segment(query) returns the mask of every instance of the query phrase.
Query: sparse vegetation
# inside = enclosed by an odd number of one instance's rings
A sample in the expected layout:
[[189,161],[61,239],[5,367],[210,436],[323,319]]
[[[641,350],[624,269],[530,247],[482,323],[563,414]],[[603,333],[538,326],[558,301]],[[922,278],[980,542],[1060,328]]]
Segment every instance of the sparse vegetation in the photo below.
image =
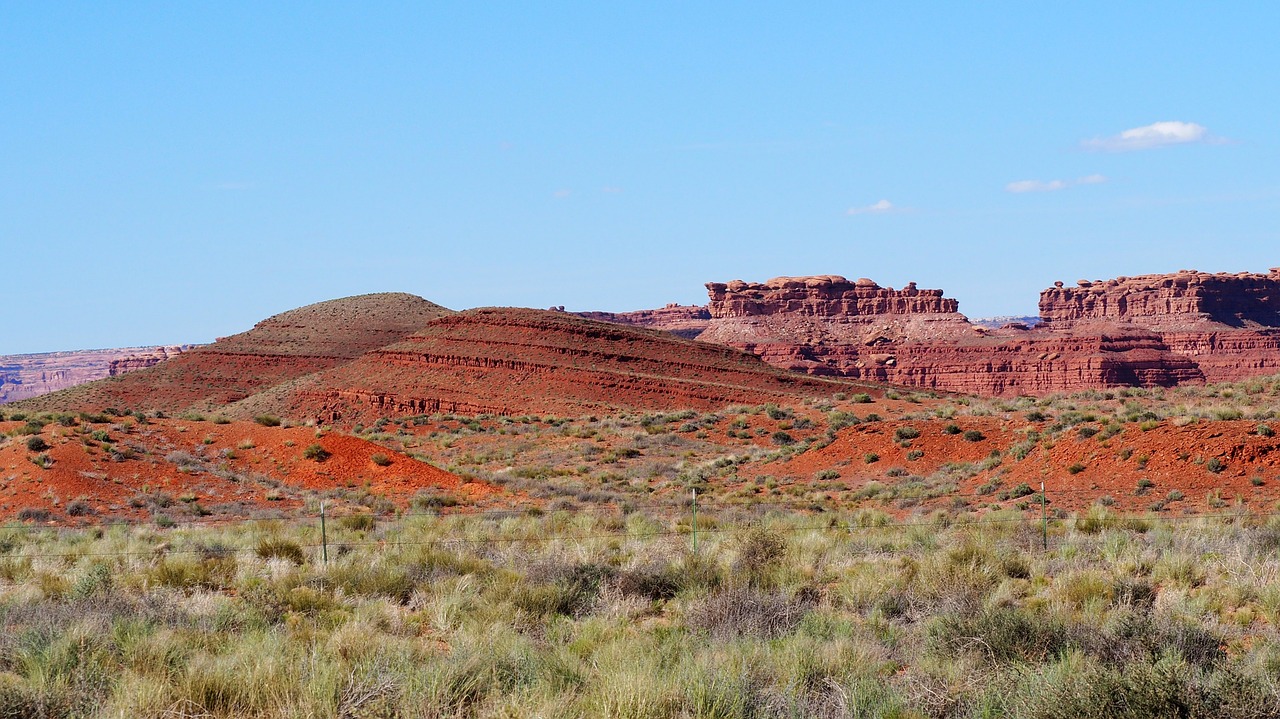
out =
[[[421,517],[389,524],[356,514],[331,523],[329,564],[323,564],[313,527],[267,522],[232,528],[0,533],[1,707],[12,716],[164,716],[175,705],[186,715],[243,716],[706,716],[873,716],[1274,716],[1280,709],[1271,662],[1279,653],[1280,595],[1266,578],[1279,570],[1277,526],[1207,519],[1194,522],[1137,521],[1096,505],[1077,517],[1051,523],[1049,551],[1039,551],[1037,522],[899,528],[875,512],[839,517],[826,532],[797,517],[742,529],[714,515],[695,555],[684,537],[653,535],[675,517],[576,518],[571,529],[553,514],[515,518]],[[61,572],[49,573],[26,556],[66,554]],[[1240,572],[1229,546],[1250,552],[1252,572]],[[938,694],[943,681],[960,681],[950,693]]]

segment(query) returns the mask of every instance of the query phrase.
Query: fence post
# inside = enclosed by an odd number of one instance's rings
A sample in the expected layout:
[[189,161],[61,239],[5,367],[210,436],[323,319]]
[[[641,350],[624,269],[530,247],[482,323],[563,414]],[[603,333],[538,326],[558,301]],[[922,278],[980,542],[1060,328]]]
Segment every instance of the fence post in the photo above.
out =
[[697,492],[696,488],[692,488],[692,550],[695,555],[697,552]]
[[323,563],[327,566],[328,557],[327,550],[327,537],[326,524],[325,501],[322,500],[320,507],[320,518],[322,537],[322,557]]
[[1044,482],[1041,483],[1042,517],[1042,540],[1043,550],[1047,552],[1048,546],[1048,535],[1047,512],[1047,500],[1045,486]]

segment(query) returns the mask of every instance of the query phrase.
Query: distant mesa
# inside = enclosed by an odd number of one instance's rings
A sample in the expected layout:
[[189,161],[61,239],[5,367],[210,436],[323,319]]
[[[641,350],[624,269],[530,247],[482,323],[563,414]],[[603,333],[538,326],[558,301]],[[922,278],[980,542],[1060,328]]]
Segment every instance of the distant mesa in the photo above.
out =
[[[781,277],[761,283],[738,281],[707,283],[709,302],[704,308],[685,306],[679,319],[656,309],[600,318],[677,331],[684,336],[750,351],[776,366],[803,373],[991,395],[1036,394],[1116,386],[1158,386],[1235,380],[1280,371],[1280,268],[1264,274],[1183,272],[1076,282],[1074,287],[1059,281],[1041,293],[1038,318],[1005,317],[971,321],[959,313],[958,303],[938,290],[920,289],[912,282],[900,290],[882,287],[868,278],[851,281],[841,276]],[[707,319],[688,320],[705,309]]]
[[118,376],[134,370],[146,368],[194,348],[196,344],[170,346],[134,347],[0,356],[0,404],[27,399],[107,377]]
[[[1184,272],[1055,283],[1040,294],[1038,317],[1005,317],[972,321],[959,312],[959,301],[911,282],[900,289],[834,275],[707,283],[708,303],[617,313],[491,308],[455,312],[410,294],[382,293],[322,302],[270,317],[244,332],[206,346],[40,356],[0,367],[5,397],[33,410],[71,410],[119,407],[170,411],[216,411],[245,418],[261,412],[328,422],[442,412],[515,414],[538,413],[576,414],[625,410],[703,409],[829,395],[845,389],[895,385],[987,395],[1033,395],[1120,386],[1152,387],[1235,380],[1280,372],[1280,268],[1264,274]],[[95,375],[104,379],[64,388]]]

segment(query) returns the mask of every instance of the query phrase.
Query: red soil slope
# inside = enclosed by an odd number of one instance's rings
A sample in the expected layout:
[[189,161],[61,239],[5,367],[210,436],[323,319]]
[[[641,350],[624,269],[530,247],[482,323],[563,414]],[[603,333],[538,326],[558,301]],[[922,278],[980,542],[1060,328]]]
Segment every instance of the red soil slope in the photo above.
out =
[[[1162,422],[1144,431],[1136,424],[1125,424],[1122,432],[1108,437],[1097,424],[1082,425],[1030,445],[1020,460],[1013,448],[1046,425],[1018,420],[962,416],[952,420],[900,420],[860,424],[842,431],[832,444],[803,454],[784,464],[760,469],[821,484],[838,483],[853,490],[874,482],[897,487],[914,480],[938,487],[947,485],[935,474],[953,464],[958,480],[935,498],[892,504],[886,508],[902,513],[919,511],[918,506],[1012,507],[1025,497],[1000,497],[1000,493],[1024,483],[1037,491],[1043,481],[1053,510],[1080,511],[1106,496],[1116,509],[1131,512],[1159,511],[1173,513],[1226,511],[1238,501],[1252,511],[1270,511],[1280,497],[1280,439],[1256,434],[1256,421],[1209,421],[1183,426]],[[918,431],[920,436],[904,441],[898,430],[907,426]],[[952,424],[961,431],[950,435],[943,429]]]
[[306,306],[268,318],[248,331],[184,353],[155,366],[15,404],[19,409],[47,411],[98,411],[107,407],[153,410],[176,414],[190,409],[209,411],[285,382],[350,361],[375,348],[398,342],[449,310],[412,295],[400,293],[381,293],[334,300]]
[[[403,508],[418,490],[447,491],[462,502],[482,502],[496,491],[487,485],[463,481],[449,472],[357,437],[302,428],[265,427],[249,422],[217,423],[169,419],[139,425],[131,418],[115,418],[115,424],[46,425],[38,435],[8,437],[0,442],[0,520],[12,519],[24,510],[46,510],[54,520],[86,521],[146,517],[161,512],[181,521],[201,517],[239,519],[267,512],[295,512],[302,506],[306,491],[329,494],[339,513],[369,493],[385,496]],[[320,461],[303,456],[309,446],[320,445],[330,456]],[[50,447],[39,453],[28,450],[27,440],[37,436]],[[24,422],[2,422],[0,432],[14,432]],[[387,456],[382,464],[373,462],[375,453]]]
[[663,332],[588,320],[562,312],[502,308],[473,310],[442,317],[403,342],[375,350],[350,363],[248,399],[231,409],[244,417],[266,411],[324,422],[366,421],[383,416],[401,416],[444,412],[514,414],[547,413],[578,415],[621,409],[712,409],[734,404],[797,402],[802,398],[828,396],[840,391],[870,391],[878,394],[882,391],[845,382],[806,377],[773,368],[750,355],[735,350],[681,339]]

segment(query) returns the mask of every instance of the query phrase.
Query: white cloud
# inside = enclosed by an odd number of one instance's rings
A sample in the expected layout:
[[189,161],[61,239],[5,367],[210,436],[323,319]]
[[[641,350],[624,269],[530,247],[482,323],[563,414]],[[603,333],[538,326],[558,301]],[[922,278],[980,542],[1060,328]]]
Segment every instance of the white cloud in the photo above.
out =
[[1173,145],[1216,141],[1208,132],[1207,128],[1199,124],[1176,121],[1160,121],[1149,125],[1126,130],[1117,135],[1086,140],[1081,143],[1085,149],[1115,152],[1120,152],[1149,149]]
[[1021,180],[1008,183],[1005,187],[1006,191],[1012,193],[1045,192],[1062,190],[1074,186],[1106,183],[1108,178],[1100,174],[1092,174],[1073,180],[1066,180],[1056,179],[1047,181],[1037,180]]
[[897,209],[891,202],[886,199],[882,199],[877,202],[865,207],[854,207],[850,208],[846,211],[846,215],[873,214],[885,213]]

